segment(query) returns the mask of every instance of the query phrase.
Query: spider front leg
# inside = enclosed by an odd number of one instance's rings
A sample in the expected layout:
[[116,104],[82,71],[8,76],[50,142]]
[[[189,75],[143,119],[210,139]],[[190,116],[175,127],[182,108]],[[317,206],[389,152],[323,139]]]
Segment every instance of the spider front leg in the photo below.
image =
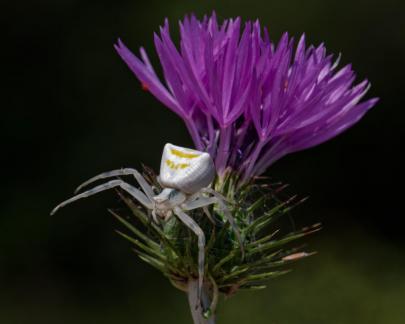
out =
[[189,228],[194,232],[198,239],[198,297],[198,302],[200,305],[203,283],[204,278],[205,252],[205,235],[203,231],[199,226],[192,218],[182,211],[182,209],[178,207],[174,207],[173,211],[178,218]]
[[102,173],[91,178],[85,182],[80,185],[75,191],[75,193],[79,192],[82,188],[86,186],[95,181],[108,178],[117,176],[132,175],[137,181],[146,195],[149,199],[150,200],[152,200],[154,193],[152,188],[147,182],[144,178],[136,169],[128,168],[123,168]]
[[85,198],[98,193],[102,191],[117,187],[119,187],[127,192],[134,198],[147,208],[153,210],[154,206],[152,202],[146,195],[136,188],[121,180],[113,180],[106,183],[98,186],[94,188],[77,195],[63,202],[57,206],[52,210],[51,215],[55,214],[59,209],[75,201],[80,199]]
[[[187,206],[191,207],[196,206],[195,208],[203,207],[214,203],[218,203],[221,208],[223,212],[225,217],[230,224],[234,232],[239,243],[242,258],[243,260],[245,254],[244,250],[243,241],[238,227],[226,203],[225,204],[226,199],[223,195],[210,188],[204,188],[201,192],[211,194],[215,197],[206,198],[201,196],[197,199],[193,201],[188,204],[185,204],[186,210],[191,210],[186,208]],[[191,204],[195,202],[195,204]],[[199,204],[196,202],[200,202]]]
[[213,197],[208,198],[199,196],[199,198],[193,200],[187,201],[186,202],[182,204],[183,210],[191,210],[201,208],[203,208],[204,213],[205,213],[211,222],[211,223],[215,225],[215,221],[212,216],[208,208],[206,207],[217,202],[217,198]]

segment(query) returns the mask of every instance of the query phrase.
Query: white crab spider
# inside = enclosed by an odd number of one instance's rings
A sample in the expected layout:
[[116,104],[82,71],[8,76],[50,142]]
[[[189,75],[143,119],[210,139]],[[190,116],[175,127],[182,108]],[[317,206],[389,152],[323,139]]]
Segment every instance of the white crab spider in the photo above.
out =
[[62,207],[76,200],[87,197],[108,189],[119,187],[124,190],[152,212],[153,219],[157,223],[157,216],[166,220],[174,214],[188,227],[193,231],[198,238],[198,250],[199,296],[202,288],[204,275],[204,261],[205,235],[199,225],[184,212],[199,208],[204,208],[205,213],[210,217],[207,206],[213,204],[218,204],[232,227],[239,242],[243,255],[243,248],[240,234],[232,216],[225,202],[225,198],[214,190],[209,187],[215,177],[215,167],[212,159],[208,153],[198,151],[173,145],[168,143],[164,147],[158,179],[163,189],[158,195],[137,170],[129,168],[118,169],[100,174],[85,182],[76,189],[75,193],[79,192],[82,188],[95,181],[116,176],[133,175],[144,192],[121,180],[112,180],[77,195],[61,203],[52,210],[51,215],[55,213]]

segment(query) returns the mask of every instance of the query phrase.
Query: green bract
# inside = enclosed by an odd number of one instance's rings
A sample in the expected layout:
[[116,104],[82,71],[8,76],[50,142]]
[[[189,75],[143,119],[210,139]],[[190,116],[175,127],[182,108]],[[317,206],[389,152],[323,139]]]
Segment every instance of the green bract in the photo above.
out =
[[[277,197],[284,187],[280,185],[272,186],[250,182],[236,192],[231,174],[225,181],[214,185],[215,189],[227,198],[229,206],[238,225],[243,240],[245,255],[243,256],[239,245],[231,226],[214,206],[209,210],[215,221],[214,225],[201,209],[191,211],[190,215],[204,231],[207,239],[205,273],[204,282],[209,291],[213,307],[215,307],[219,292],[230,296],[240,289],[263,289],[268,279],[277,277],[290,271],[286,265],[313,254],[304,252],[299,248],[291,247],[290,243],[321,229],[319,224],[304,228],[285,232],[280,230],[282,219],[286,217],[291,209],[302,201],[294,196],[288,199],[281,200]],[[125,232],[117,232],[134,244],[134,250],[141,259],[163,273],[177,289],[187,291],[188,281],[198,277],[197,250],[197,240],[195,235],[175,217],[159,224],[154,223],[143,207],[125,194],[120,192],[121,197],[129,208],[130,213],[110,211],[126,228]],[[146,168],[144,174],[149,183],[160,190],[160,186],[151,170]],[[208,313],[214,311],[207,308]]]

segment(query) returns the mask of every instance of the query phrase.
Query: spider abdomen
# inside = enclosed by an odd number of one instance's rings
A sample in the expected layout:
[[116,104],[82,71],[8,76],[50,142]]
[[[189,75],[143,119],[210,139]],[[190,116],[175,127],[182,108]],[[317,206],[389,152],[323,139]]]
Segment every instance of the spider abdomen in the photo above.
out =
[[192,194],[197,192],[203,188],[208,186],[215,178],[215,167],[212,159],[208,153],[181,147],[167,143],[164,147],[160,170],[160,181],[163,186],[177,189],[188,194]]

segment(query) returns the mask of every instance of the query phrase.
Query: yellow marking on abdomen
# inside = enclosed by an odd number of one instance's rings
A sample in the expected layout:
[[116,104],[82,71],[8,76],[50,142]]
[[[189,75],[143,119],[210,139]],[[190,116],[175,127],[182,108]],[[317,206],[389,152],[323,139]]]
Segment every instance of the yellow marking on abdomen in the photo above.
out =
[[182,163],[177,164],[170,160],[167,160],[165,161],[166,163],[170,168],[175,170],[180,169],[184,169],[190,166],[190,164]]
[[187,158],[191,159],[200,156],[200,154],[188,153],[182,152],[178,150],[174,149],[170,149],[171,153],[176,156],[183,158]]

